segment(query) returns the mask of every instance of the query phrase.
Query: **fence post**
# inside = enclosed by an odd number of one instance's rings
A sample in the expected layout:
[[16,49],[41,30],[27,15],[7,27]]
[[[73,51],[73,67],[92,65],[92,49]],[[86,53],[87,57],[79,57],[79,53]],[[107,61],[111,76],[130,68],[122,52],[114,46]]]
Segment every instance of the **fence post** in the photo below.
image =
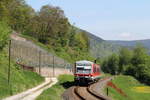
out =
[[54,63],[55,65],[54,60],[54,54],[53,56],[53,77],[55,77],[55,68]]
[[109,95],[108,88],[107,86],[107,97]]
[[10,95],[14,94],[13,93],[11,89],[12,87],[10,83],[10,79],[11,69],[11,40],[9,40],[9,52],[8,65],[8,83],[10,90]]
[[41,74],[41,51],[39,51],[39,74]]
[[9,60],[8,64],[9,62],[8,67],[8,84],[10,84],[10,73],[11,67],[10,69],[11,64],[10,66],[11,56],[11,40],[9,40],[9,55],[8,62]]

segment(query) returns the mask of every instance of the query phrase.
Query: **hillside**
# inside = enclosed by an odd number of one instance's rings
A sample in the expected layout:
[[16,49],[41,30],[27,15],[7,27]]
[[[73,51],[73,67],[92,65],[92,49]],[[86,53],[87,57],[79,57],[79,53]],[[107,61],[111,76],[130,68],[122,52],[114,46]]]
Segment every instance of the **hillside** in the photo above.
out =
[[35,73],[30,71],[26,71],[24,70],[18,65],[14,62],[12,60],[11,65],[11,69],[10,80],[10,84],[8,85],[8,58],[7,54],[5,50],[1,51],[0,52],[0,70],[1,68],[0,73],[0,99],[5,97],[8,96],[13,95],[17,93],[21,92],[25,90],[33,87],[39,84],[43,81],[45,80],[42,77]]
[[0,33],[1,31],[0,38],[0,100],[5,97],[8,96],[13,95],[17,93],[21,92],[25,90],[33,87],[39,84],[44,81],[44,78],[39,75],[36,73],[29,71],[24,70],[20,67],[22,66],[17,65],[14,59],[11,58],[10,65],[10,79],[8,84],[8,68],[9,64],[8,53],[8,40],[11,32],[11,28],[8,26],[6,22],[2,21],[0,21]]
[[93,35],[93,34],[86,31],[82,30],[83,31],[88,35],[90,40],[89,43],[90,46],[89,47],[90,52],[92,56],[97,57],[106,57],[112,54],[113,53],[117,53],[120,49],[122,47],[133,48],[138,44],[142,45],[144,48],[148,49],[149,54],[150,52],[150,39],[142,40],[127,41],[111,40],[105,40],[95,35]]
[[141,40],[127,41],[114,40],[110,40],[108,41],[114,44],[117,44],[123,46],[133,47],[137,45],[137,44],[141,44],[145,47],[149,49],[150,49],[150,39],[145,39],[147,40]]
[[119,51],[120,47],[120,46],[116,44],[112,44],[112,43],[101,38],[95,35],[84,30],[79,29],[81,30],[79,31],[82,31],[86,33],[88,35],[89,39],[89,48],[88,46],[90,54],[95,57],[97,58],[106,57],[112,54],[113,53],[117,53]]

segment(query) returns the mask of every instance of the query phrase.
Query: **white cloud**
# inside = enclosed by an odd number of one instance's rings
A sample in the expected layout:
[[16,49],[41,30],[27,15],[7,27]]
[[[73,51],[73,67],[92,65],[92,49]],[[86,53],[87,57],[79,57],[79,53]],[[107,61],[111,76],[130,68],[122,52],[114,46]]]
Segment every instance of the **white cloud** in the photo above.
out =
[[132,37],[132,34],[128,32],[124,32],[120,34],[120,37],[123,38],[128,38]]
[[120,34],[119,35],[120,40],[134,40],[135,38],[135,34],[133,33],[128,32],[124,32]]

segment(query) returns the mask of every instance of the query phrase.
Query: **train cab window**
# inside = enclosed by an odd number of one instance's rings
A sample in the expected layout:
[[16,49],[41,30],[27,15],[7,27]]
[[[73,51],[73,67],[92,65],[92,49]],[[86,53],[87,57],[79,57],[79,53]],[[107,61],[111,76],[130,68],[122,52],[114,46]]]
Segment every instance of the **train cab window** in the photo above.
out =
[[85,68],[77,68],[77,73],[82,73],[84,69]]
[[91,66],[91,64],[85,64],[80,63],[76,64],[76,66]]
[[76,66],[76,73],[79,74],[87,74],[91,73],[91,67],[92,65],[88,63],[77,63]]
[[91,73],[91,69],[84,69],[84,73],[87,74]]
[[91,69],[78,68],[77,69],[77,73],[80,74],[87,74],[91,73]]

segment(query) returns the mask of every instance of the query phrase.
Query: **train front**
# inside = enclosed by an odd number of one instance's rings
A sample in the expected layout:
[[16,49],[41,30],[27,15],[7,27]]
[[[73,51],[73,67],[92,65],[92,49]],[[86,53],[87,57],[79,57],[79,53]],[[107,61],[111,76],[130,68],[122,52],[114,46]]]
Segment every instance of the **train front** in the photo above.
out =
[[85,61],[78,61],[75,63],[75,67],[74,70],[75,68],[74,74],[74,78],[75,82],[83,82],[92,81],[93,80],[92,73],[92,68],[93,62],[88,61],[84,60]]

